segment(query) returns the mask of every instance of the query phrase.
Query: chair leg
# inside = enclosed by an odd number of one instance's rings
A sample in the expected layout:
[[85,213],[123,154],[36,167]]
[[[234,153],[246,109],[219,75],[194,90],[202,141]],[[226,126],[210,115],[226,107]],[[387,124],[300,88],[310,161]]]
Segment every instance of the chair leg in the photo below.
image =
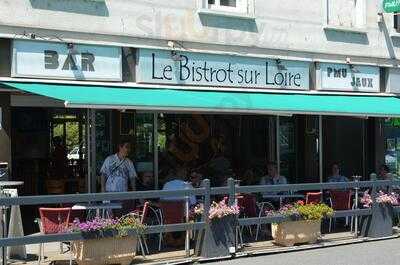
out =
[[63,248],[63,244],[64,243],[60,242],[60,254],[63,254],[64,250]]
[[258,239],[259,232],[261,228],[261,224],[259,224],[261,223],[257,224],[256,230],[255,241],[259,240]]
[[162,242],[163,236],[163,235],[161,232],[159,235],[159,245],[158,250],[161,251]]
[[142,237],[140,235],[138,238],[140,248],[143,258],[146,258],[146,254],[144,249],[142,241]]
[[40,265],[42,260],[42,255],[43,243],[39,243],[38,256],[38,265]]
[[147,243],[146,236],[144,235],[142,235],[142,237],[145,249],[147,254],[150,254],[149,251]]
[[332,218],[330,218],[329,221],[329,233],[331,233],[332,227]]
[[72,242],[70,242],[70,246],[69,251],[70,249],[69,261],[69,265],[72,265],[73,253],[73,246]]

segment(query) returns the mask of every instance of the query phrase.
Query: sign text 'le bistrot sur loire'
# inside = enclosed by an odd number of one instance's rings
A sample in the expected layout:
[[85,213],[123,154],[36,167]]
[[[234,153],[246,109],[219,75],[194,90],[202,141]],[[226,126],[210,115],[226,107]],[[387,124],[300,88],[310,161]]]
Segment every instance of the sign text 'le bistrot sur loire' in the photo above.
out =
[[80,80],[111,81],[122,81],[122,72],[121,47],[100,46],[79,44],[67,45],[66,43],[44,42],[24,40],[14,40],[13,45],[12,76],[17,77],[48,78]]
[[140,49],[138,57],[137,78],[137,82],[142,83],[174,84],[181,85],[193,85],[219,87],[258,88],[288,89],[309,90],[309,76],[310,62],[290,61],[226,55],[218,55],[201,53],[185,52],[174,52],[163,50]]

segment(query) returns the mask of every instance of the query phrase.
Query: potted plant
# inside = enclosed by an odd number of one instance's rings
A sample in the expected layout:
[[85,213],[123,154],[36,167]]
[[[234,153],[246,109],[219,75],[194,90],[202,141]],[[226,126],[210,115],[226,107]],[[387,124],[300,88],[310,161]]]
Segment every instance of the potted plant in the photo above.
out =
[[112,264],[118,263],[121,264],[130,264],[135,256],[137,245],[137,234],[143,231],[144,227],[135,215],[129,214],[117,219],[102,218],[96,217],[94,220],[83,222],[76,219],[74,222],[71,230],[75,232],[81,232],[84,240],[73,242],[72,249],[76,261],[79,265]]
[[287,246],[292,246],[298,243],[315,243],[321,235],[321,222],[322,218],[332,216],[333,212],[332,208],[323,203],[317,204],[306,204],[302,201],[298,201],[297,203],[284,205],[277,211],[266,211],[267,216],[275,215],[279,214],[285,216],[284,221],[272,224],[272,235],[276,244]]
[[204,239],[202,243],[201,256],[205,258],[215,258],[230,257],[236,250],[235,245],[235,236],[237,221],[237,217],[239,213],[239,209],[238,206],[230,206],[226,204],[225,199],[220,202],[213,202],[210,208],[208,216],[209,221],[209,225],[205,229]]
[[364,193],[360,201],[363,205],[364,208],[371,208],[371,215],[362,217],[361,220],[361,235],[376,238],[381,237],[385,237],[393,235],[393,205],[399,205],[399,198],[397,194],[393,193],[387,193],[380,191],[373,196],[370,195],[368,190],[364,192]]

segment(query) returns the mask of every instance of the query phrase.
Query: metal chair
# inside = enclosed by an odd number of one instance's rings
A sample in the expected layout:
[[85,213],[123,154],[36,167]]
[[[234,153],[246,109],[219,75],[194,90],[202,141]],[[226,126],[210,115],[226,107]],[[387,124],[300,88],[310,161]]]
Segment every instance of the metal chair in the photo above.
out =
[[[40,217],[37,221],[39,225],[40,232],[43,234],[54,234],[66,232],[68,228],[70,219],[71,212],[71,208],[39,208]],[[41,264],[42,260],[44,256],[44,243],[40,243],[39,246],[38,260],[38,264]],[[60,242],[60,251],[63,252],[62,246],[63,242]],[[70,256],[70,265],[72,264],[72,256]]]
[[[168,224],[174,224],[181,223],[184,221],[185,211],[185,202],[181,201],[161,201],[159,205],[160,205],[161,225]],[[160,234],[159,247],[159,251],[161,251],[161,246],[163,237],[161,232]]]
[[[267,202],[262,202],[258,204],[259,208],[258,218],[262,218],[260,217],[265,216],[265,211],[270,210],[275,210],[274,206],[271,203]],[[257,224],[255,240],[257,241],[258,239],[259,233],[261,229],[261,223],[259,223]]]
[[307,192],[306,195],[306,204],[317,204],[322,202],[322,192]]
[[[351,208],[351,201],[352,193],[353,192],[349,191],[332,190],[331,192],[330,190],[330,198],[329,198],[331,206],[335,211],[340,210],[350,210]],[[332,226],[332,219],[336,221],[336,218],[330,218],[329,227],[329,232],[331,232]],[[346,218],[346,225],[348,225],[348,215]]]
[[[237,197],[237,201],[241,214],[242,217],[246,218],[257,217],[257,205],[256,196],[252,194],[244,194]],[[242,245],[243,243],[243,231],[244,227],[248,228],[251,237],[253,235],[251,225],[247,225],[249,226],[244,226],[240,227],[239,233],[241,242]]]

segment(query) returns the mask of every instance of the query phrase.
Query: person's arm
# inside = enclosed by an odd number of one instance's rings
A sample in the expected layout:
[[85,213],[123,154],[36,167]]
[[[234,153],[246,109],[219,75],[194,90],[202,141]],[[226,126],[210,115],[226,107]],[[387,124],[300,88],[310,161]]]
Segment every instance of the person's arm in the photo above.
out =
[[100,176],[101,192],[104,193],[105,191],[105,181],[106,177],[102,174]]
[[129,177],[132,191],[135,191],[136,189],[136,182],[137,174],[134,166],[132,161],[129,160],[128,162],[129,164]]
[[108,159],[106,158],[100,170],[100,178],[101,192],[105,192],[106,190],[106,180],[108,175],[109,169],[108,163]]

